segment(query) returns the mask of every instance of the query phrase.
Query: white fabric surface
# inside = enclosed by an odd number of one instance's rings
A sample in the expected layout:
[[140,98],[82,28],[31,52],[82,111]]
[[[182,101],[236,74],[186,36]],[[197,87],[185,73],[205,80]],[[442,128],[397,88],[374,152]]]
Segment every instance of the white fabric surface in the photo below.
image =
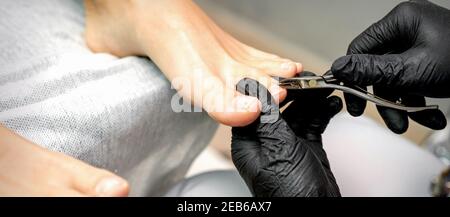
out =
[[94,54],[86,47],[83,39],[84,19],[84,8],[81,0],[13,0],[15,1],[0,1],[0,122],[26,138],[44,147],[70,155],[94,165],[115,172],[129,180],[131,185],[131,195],[161,195],[174,183],[183,178],[190,164],[206,145],[216,128],[216,124],[204,113],[173,113],[170,106],[170,100],[174,92],[165,78],[152,62],[144,58],[130,57],[121,59],[105,54]]
[[[334,174],[341,191],[342,196],[361,196],[365,197],[378,196],[431,196],[430,191],[431,180],[435,178],[446,166],[425,149],[421,148],[400,136],[391,132],[385,127],[366,117],[354,118],[344,112],[333,118],[323,136],[323,142]],[[184,180],[171,189],[166,196],[180,196],[184,197],[195,196],[251,196],[245,184],[238,174],[236,170],[222,171],[214,171],[208,170],[208,172],[195,175]]]
[[431,181],[445,168],[445,165],[429,152],[424,149],[400,136],[393,133],[384,126],[380,125],[371,119],[362,117],[356,118],[344,113],[343,113],[332,119],[324,134],[323,141],[331,166],[343,196],[431,196],[429,189]]

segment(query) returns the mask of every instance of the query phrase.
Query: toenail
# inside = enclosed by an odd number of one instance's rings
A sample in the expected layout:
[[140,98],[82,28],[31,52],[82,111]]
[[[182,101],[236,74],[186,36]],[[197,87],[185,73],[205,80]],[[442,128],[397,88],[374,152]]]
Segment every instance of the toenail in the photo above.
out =
[[106,197],[115,196],[120,196],[120,194],[124,191],[127,186],[127,182],[119,178],[115,177],[108,177],[100,180],[97,185],[95,191],[96,189],[97,196],[102,196]]
[[259,103],[258,99],[254,97],[244,96],[237,96],[235,99],[235,103],[238,112],[256,112],[258,109],[258,103]]
[[282,69],[285,70],[292,70],[293,68],[293,64],[289,62],[285,62],[287,63],[283,63],[281,66]]

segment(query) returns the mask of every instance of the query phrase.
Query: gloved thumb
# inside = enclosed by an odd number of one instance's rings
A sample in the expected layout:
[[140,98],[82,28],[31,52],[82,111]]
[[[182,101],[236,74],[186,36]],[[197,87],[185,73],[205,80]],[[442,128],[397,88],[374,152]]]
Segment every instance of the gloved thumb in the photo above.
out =
[[249,187],[253,194],[255,194],[253,187],[258,185],[252,183],[254,179],[261,172],[261,168],[268,164],[267,159],[262,157],[265,150],[264,146],[271,146],[263,141],[279,135],[278,129],[273,124],[286,123],[280,118],[279,108],[266,88],[255,80],[247,78],[243,78],[237,85],[237,89],[240,93],[258,98],[261,103],[261,116],[256,121],[249,125],[241,127],[232,127],[232,159],[234,164]]
[[[279,110],[279,106],[277,105],[267,89],[255,80],[246,78],[237,83],[237,90],[242,93],[248,95],[258,98],[261,103],[261,116],[254,129],[256,134],[256,136],[261,144],[263,153],[267,151],[273,154],[286,154],[286,147],[292,144],[296,144],[296,140],[297,138],[295,134],[285,121],[281,117]],[[233,132],[237,133],[253,126],[248,126],[243,128],[236,128]]]
[[394,87],[398,88],[405,83],[403,75],[406,68],[401,54],[378,55],[360,54],[354,54],[341,57],[334,61],[331,68],[333,75],[338,79],[349,85],[358,85],[363,86],[378,85]]
[[280,119],[279,106],[274,99],[268,90],[261,84],[257,81],[249,78],[245,78],[238,82],[236,86],[237,91],[243,94],[258,98],[261,103],[260,123],[274,123]]

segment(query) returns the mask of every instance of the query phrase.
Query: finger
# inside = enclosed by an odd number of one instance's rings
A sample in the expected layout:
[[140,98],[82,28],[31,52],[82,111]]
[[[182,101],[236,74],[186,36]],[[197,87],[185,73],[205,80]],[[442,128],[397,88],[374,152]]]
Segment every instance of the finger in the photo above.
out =
[[[355,68],[351,61],[351,56],[346,56],[340,58],[334,62],[331,68],[330,72],[338,79],[344,82],[345,85],[351,88],[356,89],[360,88],[367,92],[366,85],[360,84],[354,81],[352,76],[354,72]],[[346,104],[346,108],[349,114],[355,117],[361,116],[363,114],[366,107],[366,100],[360,98],[351,94],[344,93],[345,102]]]
[[[400,70],[394,70],[396,68],[401,68],[397,61],[392,64],[394,58],[392,57],[384,58],[390,60],[384,64],[380,64],[381,62],[373,62],[376,58],[371,58],[377,56],[362,55],[364,56],[354,56],[349,54],[372,54],[379,55],[389,53],[394,53],[400,43],[394,43],[399,35],[395,33],[398,26],[392,23],[394,15],[396,16],[395,10],[393,10],[382,19],[368,28],[354,39],[350,44],[347,51],[348,56],[342,57],[337,60],[333,63],[332,70],[335,77],[343,81],[347,86],[354,87],[354,85],[362,87],[374,84],[374,80],[379,79],[386,68],[394,68],[390,70],[392,75]],[[366,106],[366,101],[353,95],[344,93],[346,103],[348,112],[353,116],[359,116],[363,114]],[[374,72],[374,69],[381,69]]]
[[[430,110],[426,110],[417,112],[408,113],[408,116],[413,120],[422,125],[432,129],[435,130],[440,130],[445,128],[447,124],[446,118],[444,114],[438,109],[428,109]],[[424,97],[418,96],[406,96],[402,97],[402,103],[407,106],[411,106],[416,107],[426,106],[426,102]]]
[[355,55],[349,55],[338,58],[332,65],[331,70],[335,77],[347,84],[354,85],[363,86],[378,85],[388,87],[396,87],[404,82],[402,77],[406,69],[402,55],[390,54],[386,55],[353,54]]
[[[247,126],[243,127],[232,127],[232,139],[231,146],[232,160],[234,164],[244,179],[247,177],[255,177],[259,166],[263,166],[260,161],[261,146],[258,140],[256,133],[256,127],[259,121],[255,121],[255,122]],[[251,183],[251,180],[246,180],[245,179],[246,183]]]
[[[232,160],[242,177],[245,179],[256,176],[260,166],[263,166],[260,162],[261,145],[258,138],[257,132],[257,128],[261,120],[257,119],[252,123],[246,126],[232,127],[232,145],[231,143]],[[244,78],[236,84],[236,89],[240,94],[256,98],[262,102],[260,107],[262,112],[261,115],[267,112],[268,107],[270,107],[267,102],[267,98],[261,96],[257,88],[264,87],[256,81],[248,78]],[[272,98],[271,101],[272,105],[277,105]],[[245,180],[246,183],[251,183],[253,180]]]
[[[389,87],[397,89],[401,88],[405,82],[403,78],[405,68],[403,62],[401,55],[381,55],[383,56],[360,54],[358,55],[349,55],[340,58],[333,63],[332,70],[334,76],[349,86],[356,86],[361,87],[373,85],[376,85],[384,87]],[[366,104],[365,100],[356,97],[349,94],[345,94],[347,109],[351,115],[358,116],[362,114]]]
[[[277,161],[274,156],[279,159],[289,159],[287,155],[292,152],[292,148],[297,147],[297,138],[284,120],[280,117],[278,105],[277,105],[267,89],[255,80],[246,78],[238,82],[236,89],[241,93],[258,98],[261,102],[261,117],[249,126],[241,127],[234,127],[232,131],[233,135],[233,161],[237,167],[241,169],[241,173],[256,173],[260,171],[259,167],[264,167],[273,161]],[[246,177],[254,177],[258,174],[251,174],[242,176]],[[246,180],[246,183],[251,183],[252,180]]]
[[401,134],[405,132],[408,128],[408,117],[406,112],[390,108],[385,107],[377,106],[378,111],[381,116],[383,119],[387,127],[392,131],[397,134]]
[[287,120],[288,124],[297,135],[304,137],[310,135],[319,136],[323,133],[331,118],[337,114],[342,108],[342,100],[337,96],[330,96],[332,97],[312,100],[307,103],[303,103],[305,102],[300,100],[295,100],[283,113],[283,119]]
[[[408,116],[407,112],[395,109],[379,106],[377,104],[377,109],[379,113],[383,119],[388,128],[395,133],[400,134],[405,133],[408,128],[409,123],[408,120]],[[387,89],[378,87],[379,86],[374,86],[374,93],[378,96],[389,101],[394,102],[398,101],[401,97],[397,94],[392,92]]]
[[337,96],[330,96],[327,100],[328,107],[327,105],[328,111],[328,119],[330,119],[332,118],[342,110],[343,106],[342,100]]
[[[344,96],[346,104],[346,108],[349,114],[355,117],[361,116],[364,112],[367,104],[366,100],[360,98],[351,94],[345,93],[344,92]],[[356,87],[353,85],[346,85],[349,87],[355,89],[361,88],[362,90],[367,91],[367,88],[365,87],[359,87],[361,86]]]
[[324,132],[332,117],[334,117],[342,108],[342,100],[337,96],[331,96],[331,97],[324,99],[319,106],[323,109],[321,109],[313,115],[311,115],[312,117],[312,121],[309,127],[306,127],[308,133],[307,135],[310,140],[312,137],[320,135]]
[[280,143],[280,146],[274,148],[280,148],[284,145],[281,144],[296,144],[293,142],[295,135],[284,120],[281,118],[278,105],[275,102],[269,91],[262,85],[257,82],[256,80],[245,78],[238,83],[237,88],[239,92],[252,96],[256,97],[260,100],[261,104],[261,116],[258,124],[256,128],[257,136],[262,144],[273,144]]
[[[380,55],[390,53],[399,53],[405,49],[405,39],[398,43],[398,38],[400,35],[398,32],[399,27],[395,21],[397,21],[397,10],[394,9],[382,19],[372,25],[355,38],[350,44],[347,51],[347,55],[358,54],[369,54]],[[371,75],[372,71],[380,66],[383,70],[387,68],[398,68],[400,67],[391,61],[384,65],[375,65],[371,63],[372,58],[364,58],[368,61],[351,61],[352,55],[340,58],[333,63],[332,71],[337,78],[345,82],[347,86],[354,87],[352,84],[356,84],[360,87],[371,85],[374,83],[373,78],[380,74],[378,69],[376,74]],[[344,94],[348,112],[353,116],[359,116],[363,113],[366,106],[366,101],[354,96],[350,94]],[[360,69],[364,69],[363,73]],[[391,70],[393,73],[395,70]]]

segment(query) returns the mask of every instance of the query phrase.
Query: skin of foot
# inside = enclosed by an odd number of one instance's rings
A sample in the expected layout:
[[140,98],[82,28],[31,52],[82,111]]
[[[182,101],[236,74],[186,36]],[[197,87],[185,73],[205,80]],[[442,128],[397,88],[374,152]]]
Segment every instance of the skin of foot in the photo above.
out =
[[133,55],[146,56],[155,62],[183,98],[204,109],[214,119],[221,123],[232,126],[241,126],[249,124],[259,117],[260,109],[260,103],[257,98],[242,95],[235,90],[235,84],[245,77],[255,79],[265,86],[279,104],[286,96],[286,90],[278,86],[278,82],[271,76],[286,77],[291,77],[302,71],[302,65],[291,60],[282,58],[253,48],[240,42],[225,32],[212,21],[195,3],[189,0],[123,0],[119,1],[101,0],[85,0],[86,16],[86,42],[91,51],[110,53],[120,57]]
[[112,173],[102,169],[95,168],[80,161],[60,153],[47,150],[34,144],[5,128],[0,125],[0,195],[3,196],[104,196],[127,196],[129,191],[128,183],[123,179]]

